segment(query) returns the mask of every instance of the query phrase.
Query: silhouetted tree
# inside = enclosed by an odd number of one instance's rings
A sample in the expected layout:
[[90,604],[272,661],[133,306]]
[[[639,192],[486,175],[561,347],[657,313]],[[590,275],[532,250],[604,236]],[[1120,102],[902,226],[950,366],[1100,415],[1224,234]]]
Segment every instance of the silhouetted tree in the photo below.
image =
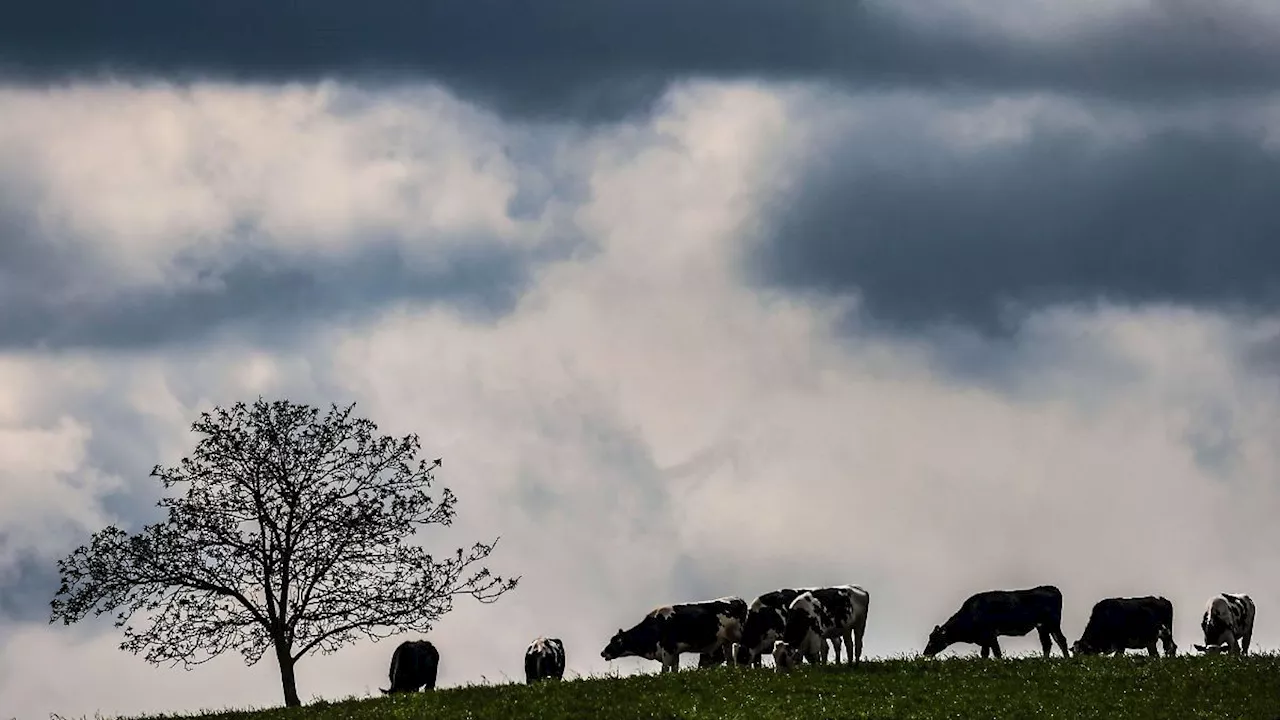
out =
[[125,627],[121,649],[145,654],[146,661],[191,667],[234,648],[250,666],[272,649],[278,662],[286,706],[300,705],[295,678],[295,663],[314,649],[328,654],[362,636],[377,639],[405,631],[427,632],[460,595],[490,603],[516,586],[519,578],[505,580],[473,565],[489,556],[498,540],[436,559],[413,540],[416,533],[430,524],[451,525],[456,498],[446,487],[437,500],[428,493],[440,458],[429,464],[416,458],[421,444],[416,434],[398,438],[378,435],[374,422],[352,416],[354,405],[332,408],[322,417],[315,406],[259,399],[251,407],[243,403],[202,413],[191,429],[201,436],[192,455],[172,468],[155,467],[150,474],[168,488],[180,487],[184,492],[162,498],[157,506],[167,509],[168,518],[133,535],[110,525],[58,563],[63,583],[53,599],[51,621],[76,622],[93,613],[117,612],[115,627]]

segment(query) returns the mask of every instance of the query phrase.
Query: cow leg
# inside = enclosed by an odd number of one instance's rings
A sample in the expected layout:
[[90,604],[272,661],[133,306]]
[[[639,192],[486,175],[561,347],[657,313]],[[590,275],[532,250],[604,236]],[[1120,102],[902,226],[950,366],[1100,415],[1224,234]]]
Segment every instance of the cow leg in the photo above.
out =
[[1251,636],[1252,630],[1242,635],[1241,640],[1241,650],[1242,654],[1247,654],[1251,640]]
[[865,615],[853,628],[855,655],[856,661],[860,663],[863,647],[863,638],[865,631]]
[[1113,657],[1120,657],[1124,655],[1125,651],[1123,647],[1117,647],[1112,654]]
[[1172,638],[1171,630],[1166,626],[1162,625],[1160,628],[1160,639],[1163,645],[1164,653],[1166,657],[1171,657],[1175,656],[1177,647]]
[[1060,625],[1055,625],[1051,630],[1051,634],[1056,643],[1062,651],[1064,657],[1070,657],[1067,640],[1060,627]]
[[1154,640],[1148,644],[1147,649],[1149,657],[1158,657],[1157,644]]
[[[831,647],[834,652],[834,661],[837,665],[840,663],[842,647],[842,643],[840,637],[838,636],[830,638]],[[827,640],[824,638],[823,643],[824,649],[826,646]],[[824,656],[824,662],[826,662],[826,658]]]
[[[852,629],[845,631],[843,638],[843,642],[845,646],[846,658],[846,663],[850,665],[855,664],[855,645],[853,639],[853,634]],[[860,648],[857,648],[857,653],[860,658]]]
[[993,653],[996,659],[1002,659],[1002,652],[1000,646],[998,642],[998,638],[994,637],[990,640],[990,646]]
[[678,672],[679,668],[679,653],[671,649],[665,648],[661,648],[662,656],[663,672]]
[[[826,664],[829,660],[831,649],[828,645],[827,639],[820,637],[819,642],[820,648],[819,652],[822,664]],[[833,642],[836,657],[836,661],[838,664],[840,649],[838,644]]]
[[1037,630],[1042,649],[1043,655],[1045,658],[1049,657],[1051,649],[1051,639],[1049,629],[1045,626],[1038,626]]

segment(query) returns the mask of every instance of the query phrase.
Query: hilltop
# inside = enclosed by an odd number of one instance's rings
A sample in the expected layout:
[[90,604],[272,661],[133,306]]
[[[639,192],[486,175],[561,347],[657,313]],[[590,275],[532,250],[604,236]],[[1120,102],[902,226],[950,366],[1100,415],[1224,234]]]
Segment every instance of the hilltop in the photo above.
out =
[[883,718],[930,720],[936,718],[1038,718],[1132,720],[1141,718],[1186,719],[1277,720],[1280,716],[1280,655],[1157,658],[1133,655],[1122,658],[1100,657],[1076,659],[1025,657],[995,661],[970,657],[933,660],[895,659],[866,662],[861,668],[807,666],[789,675],[776,675],[771,668],[757,670],[726,668],[624,677],[592,677],[530,687],[522,684],[470,686],[417,694],[313,704],[291,710],[283,708],[256,712],[229,712],[200,716],[204,720],[410,720],[484,720],[593,718],[664,720]]

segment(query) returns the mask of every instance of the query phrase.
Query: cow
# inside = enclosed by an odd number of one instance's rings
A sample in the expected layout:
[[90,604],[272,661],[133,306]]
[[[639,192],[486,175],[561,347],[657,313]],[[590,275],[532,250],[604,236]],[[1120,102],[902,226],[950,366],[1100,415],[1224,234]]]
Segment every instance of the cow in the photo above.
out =
[[662,606],[651,611],[636,625],[627,630],[619,629],[601,653],[601,657],[608,661],[629,655],[662,662],[662,672],[678,671],[680,653],[695,652],[700,654],[699,668],[725,663],[732,645],[739,641],[748,610],[747,604],[742,598],[730,596],[712,600]]
[[[831,640],[835,653],[835,662],[840,663],[841,640],[844,646],[848,664],[860,662],[869,604],[869,593],[860,587],[852,584],[810,590],[801,593],[789,604],[782,640],[785,651],[785,666],[789,667],[805,659],[812,663],[826,662],[828,658],[827,639]],[[779,647],[775,642],[775,664],[777,664]]]
[[430,641],[403,641],[393,653],[389,673],[390,689],[380,689],[383,694],[402,692],[416,692],[420,689],[431,690],[435,688],[440,654]]
[[1205,645],[1195,644],[1195,650],[1204,653],[1229,652],[1233,654],[1247,654],[1250,645],[1256,611],[1255,602],[1246,594],[1221,593],[1208,600],[1201,622]]
[[1044,656],[1049,657],[1051,645],[1050,639],[1055,640],[1065,656],[1069,656],[1066,639],[1061,630],[1062,594],[1056,586],[1042,585],[1030,589],[1009,591],[996,590],[977,593],[966,599],[958,611],[941,626],[935,626],[929,637],[923,653],[925,657],[932,657],[954,643],[960,642],[978,644],[981,648],[981,655],[984,659],[994,652],[996,658],[1002,658],[997,636],[1023,636],[1035,628],[1038,632]]
[[525,665],[526,683],[531,684],[539,680],[561,680],[565,669],[565,653],[562,641],[558,638],[538,637],[526,649],[524,661]]
[[801,593],[812,588],[797,589],[783,588],[760,595],[752,603],[749,607],[739,643],[734,652],[734,664],[760,666],[763,653],[771,649],[776,641],[781,639],[786,622],[787,610],[793,600]]
[[1157,657],[1157,641],[1162,642],[1166,657],[1175,656],[1177,647],[1172,637],[1173,621],[1173,606],[1169,600],[1161,596],[1145,596],[1125,598],[1108,598],[1098,601],[1093,607],[1088,621],[1080,639],[1071,646],[1072,653],[1078,656],[1112,652],[1119,657],[1128,649],[1146,649],[1150,657]]

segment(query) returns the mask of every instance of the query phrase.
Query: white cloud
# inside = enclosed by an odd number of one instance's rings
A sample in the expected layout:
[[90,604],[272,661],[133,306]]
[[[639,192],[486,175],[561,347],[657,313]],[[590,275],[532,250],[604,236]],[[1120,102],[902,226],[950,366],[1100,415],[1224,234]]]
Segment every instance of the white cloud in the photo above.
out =
[[403,92],[391,101],[327,83],[269,90],[231,85],[129,85],[75,86],[39,92],[1,89],[0,171],[18,178],[33,194],[41,231],[74,254],[89,253],[95,265],[72,290],[92,298],[129,288],[175,289],[208,282],[200,271],[222,270],[255,251],[272,251],[289,258],[319,254],[341,257],[352,250],[352,239],[394,235],[411,261],[429,267],[442,248],[473,235],[526,244],[537,241],[537,222],[514,222],[504,210],[516,187],[514,168],[504,155],[502,123],[431,87]]
[[[539,633],[564,637],[573,672],[604,671],[599,653],[611,633],[659,603],[732,593],[752,595],[783,584],[862,582],[872,593],[868,654],[918,651],[929,629],[973,591],[1051,582],[1067,594],[1066,634],[1077,638],[1091,602],[1107,594],[1164,593],[1176,603],[1178,643],[1188,646],[1202,599],[1221,590],[1248,590],[1260,601],[1257,644],[1273,648],[1280,638],[1265,609],[1280,597],[1280,583],[1257,550],[1280,540],[1270,518],[1280,506],[1275,486],[1276,382],[1245,365],[1240,352],[1262,325],[1201,312],[1103,307],[1048,310],[1032,315],[1011,352],[1029,357],[1009,389],[965,385],[936,370],[929,353],[911,341],[842,334],[839,322],[852,305],[760,291],[741,279],[763,196],[789,181],[797,157],[831,125],[806,90],[699,84],[678,88],[649,125],[600,128],[559,152],[590,185],[581,206],[560,209],[597,245],[595,251],[544,268],[511,315],[481,325],[446,307],[390,306],[373,322],[319,327],[295,347],[261,347],[229,330],[203,346],[133,352],[11,355],[0,363],[0,494],[18,499],[27,531],[72,517],[84,531],[109,514],[100,505],[104,461],[85,449],[95,433],[129,438],[130,487],[146,487],[145,471],[190,447],[186,427],[200,409],[265,393],[320,403],[352,401],[388,433],[419,432],[429,457],[444,456],[441,480],[460,495],[458,524],[430,536],[445,549],[502,534],[492,568],[526,577],[518,591],[492,607],[462,601],[432,635],[442,652],[442,684],[518,678],[523,645]],[[315,88],[81,88],[50,94],[7,90],[0,105],[23,110],[6,143],[32,145],[53,217],[75,226],[74,241],[108,258],[101,283],[166,283],[179,248],[202,247],[214,257],[236,257],[235,218],[256,212],[262,241],[298,252],[329,252],[385,225],[427,235],[428,228],[520,236],[504,208],[521,169],[499,151],[507,139],[540,129],[506,127],[431,90],[373,98],[326,85]],[[269,661],[248,670],[233,656],[191,672],[152,668],[115,649],[115,634],[36,625],[10,626],[0,652],[0,694],[10,715],[141,713],[277,703],[278,691]],[[300,694],[336,698],[384,687],[392,642],[362,644],[300,665]],[[66,552],[69,539],[59,535],[44,552]],[[1006,643],[1014,651],[1035,647],[1029,638]],[[77,167],[74,156],[110,153]]]

